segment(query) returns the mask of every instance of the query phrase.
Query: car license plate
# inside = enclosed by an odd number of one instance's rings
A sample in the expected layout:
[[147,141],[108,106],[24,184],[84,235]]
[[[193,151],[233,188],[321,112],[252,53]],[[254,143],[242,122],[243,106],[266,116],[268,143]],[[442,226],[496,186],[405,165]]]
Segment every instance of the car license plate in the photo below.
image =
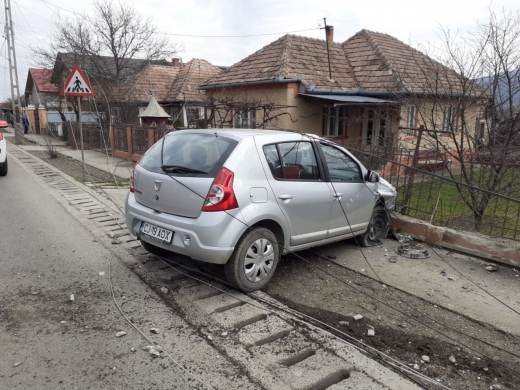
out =
[[173,232],[143,221],[141,222],[140,232],[151,238],[170,244],[173,236]]

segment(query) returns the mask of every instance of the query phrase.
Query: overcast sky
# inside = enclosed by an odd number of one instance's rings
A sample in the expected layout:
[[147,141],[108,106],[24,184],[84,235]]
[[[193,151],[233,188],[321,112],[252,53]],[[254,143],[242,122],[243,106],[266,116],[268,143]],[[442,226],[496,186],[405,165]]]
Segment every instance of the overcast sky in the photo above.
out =
[[[231,65],[288,32],[303,30],[294,34],[324,39],[324,31],[318,29],[318,22],[323,27],[323,18],[327,17],[327,24],[334,25],[334,40],[341,43],[360,30],[365,29],[386,33],[412,45],[432,43],[438,38],[440,25],[463,33],[474,29],[478,21],[484,22],[488,17],[490,9],[498,13],[503,9],[517,10],[520,6],[519,0],[441,0],[431,1],[391,0],[366,0],[362,1],[342,0],[184,0],[139,0],[132,3],[142,14],[152,17],[159,31],[170,34],[171,41],[183,45],[184,50],[180,55],[185,63],[193,58],[205,59],[216,65]],[[57,17],[72,16],[72,12],[92,12],[92,0],[11,0],[14,23],[20,88],[21,95],[25,90],[28,68],[36,66],[31,54],[30,47],[47,45],[53,30],[53,22]],[[0,70],[4,74],[0,78],[0,100],[10,96],[9,75],[7,70],[6,47],[4,38],[1,45]],[[186,35],[221,36],[271,34],[282,34],[251,37],[191,37]],[[1,27],[3,32],[5,22],[3,19]]]

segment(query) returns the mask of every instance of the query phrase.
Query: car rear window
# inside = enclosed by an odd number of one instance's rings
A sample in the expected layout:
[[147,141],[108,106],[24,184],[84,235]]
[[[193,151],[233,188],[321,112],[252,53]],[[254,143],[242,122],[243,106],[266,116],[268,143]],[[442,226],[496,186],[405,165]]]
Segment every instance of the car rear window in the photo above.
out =
[[237,141],[224,137],[213,134],[187,133],[180,133],[172,133],[165,138],[164,145],[162,140],[158,141],[144,156],[138,164],[149,171],[160,173],[164,173],[161,169],[161,151],[163,152],[162,165],[173,165],[188,168],[206,173],[172,173],[173,175],[184,176],[193,176],[214,177],[227,159],[238,143]]

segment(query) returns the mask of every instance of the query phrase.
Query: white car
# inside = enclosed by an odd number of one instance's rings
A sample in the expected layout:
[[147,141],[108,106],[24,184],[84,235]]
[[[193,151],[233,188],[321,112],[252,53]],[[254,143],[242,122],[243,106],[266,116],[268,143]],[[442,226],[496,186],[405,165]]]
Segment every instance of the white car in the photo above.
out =
[[0,133],[0,176],[6,176],[8,171],[7,151],[6,147],[7,143],[2,133]]

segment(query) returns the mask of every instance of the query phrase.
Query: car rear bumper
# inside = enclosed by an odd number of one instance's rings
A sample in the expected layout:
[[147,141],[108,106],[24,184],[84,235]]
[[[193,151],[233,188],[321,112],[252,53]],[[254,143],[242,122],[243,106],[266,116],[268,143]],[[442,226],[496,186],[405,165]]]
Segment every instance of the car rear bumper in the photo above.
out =
[[[126,199],[125,206],[126,224],[131,233],[143,240],[159,247],[200,261],[217,264],[223,264],[227,262],[233,252],[235,244],[246,229],[245,225],[239,221],[243,219],[238,209],[227,211],[231,216],[224,212],[201,212],[198,218],[188,218],[157,212],[152,209],[142,205],[135,200],[134,194],[129,192]],[[143,235],[139,236],[139,231],[142,220],[174,232],[172,243],[168,244],[157,241]]]

